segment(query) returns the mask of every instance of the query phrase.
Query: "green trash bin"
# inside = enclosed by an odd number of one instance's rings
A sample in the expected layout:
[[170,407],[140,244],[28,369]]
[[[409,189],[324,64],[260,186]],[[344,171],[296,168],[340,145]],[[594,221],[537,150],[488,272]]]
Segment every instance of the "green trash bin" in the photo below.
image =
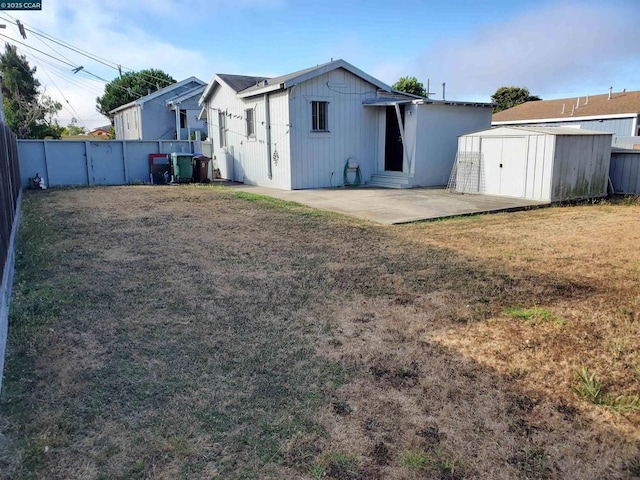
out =
[[180,183],[186,183],[191,182],[193,175],[193,154],[179,153],[172,153],[171,156],[173,171],[174,181]]

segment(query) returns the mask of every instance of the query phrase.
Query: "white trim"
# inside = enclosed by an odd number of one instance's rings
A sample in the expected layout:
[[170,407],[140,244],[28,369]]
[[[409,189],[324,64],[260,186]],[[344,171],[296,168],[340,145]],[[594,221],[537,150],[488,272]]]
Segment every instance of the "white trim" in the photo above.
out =
[[183,86],[191,82],[195,82],[203,86],[207,85],[203,81],[193,76],[178,82],[174,83],[154,92],[145,96],[138,98],[138,99],[123,105],[112,110],[108,113],[114,114],[120,111],[136,105],[141,105],[160,96],[170,92],[175,89]]
[[551,122],[562,122],[581,121],[607,119],[626,118],[638,117],[638,113],[622,113],[620,114],[594,115],[590,116],[578,116],[554,118],[540,118],[523,120],[503,121],[492,121],[492,125],[501,126],[505,125],[526,124],[531,124]]

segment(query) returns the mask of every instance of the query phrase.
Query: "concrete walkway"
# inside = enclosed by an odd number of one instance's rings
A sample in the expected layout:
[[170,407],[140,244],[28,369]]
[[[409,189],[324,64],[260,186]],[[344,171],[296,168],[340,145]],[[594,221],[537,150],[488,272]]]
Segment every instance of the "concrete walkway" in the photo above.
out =
[[376,187],[340,188],[331,188],[287,191],[283,190],[239,184],[230,184],[231,188],[250,193],[261,194],[306,205],[315,208],[337,212],[385,224],[395,224],[488,212],[493,212],[524,209],[530,207],[545,205],[550,203],[522,199],[493,196],[449,193],[443,188],[384,189]]

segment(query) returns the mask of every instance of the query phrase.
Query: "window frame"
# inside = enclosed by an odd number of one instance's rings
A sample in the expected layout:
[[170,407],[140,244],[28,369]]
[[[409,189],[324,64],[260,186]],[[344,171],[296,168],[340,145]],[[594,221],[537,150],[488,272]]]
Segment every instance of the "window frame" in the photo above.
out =
[[245,125],[246,137],[249,139],[256,139],[256,131],[255,112],[255,108],[249,108],[245,110]]
[[329,114],[329,101],[323,100],[310,100],[311,110],[311,133],[330,133],[328,120]]
[[228,145],[227,141],[226,128],[226,112],[222,111],[218,111],[218,120],[219,126],[218,124],[219,134],[220,148],[224,148]]

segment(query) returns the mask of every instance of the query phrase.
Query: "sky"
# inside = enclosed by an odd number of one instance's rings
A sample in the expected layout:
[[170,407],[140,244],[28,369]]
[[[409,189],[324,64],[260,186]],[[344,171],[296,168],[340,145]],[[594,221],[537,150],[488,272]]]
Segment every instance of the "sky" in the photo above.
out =
[[[193,75],[207,82],[217,73],[263,76],[277,76],[341,58],[391,86],[402,76],[414,76],[432,91],[432,98],[442,99],[442,83],[446,83],[447,100],[487,101],[500,86],[520,86],[545,99],[591,95],[623,90],[640,90],[640,28],[636,27],[640,12],[640,0],[581,1],[459,0],[424,1],[405,0],[401,2],[340,0],[310,1],[282,0],[75,0],[42,0],[42,11],[0,11],[1,40],[15,44],[37,70],[36,75],[47,94],[64,104],[57,120],[65,126],[74,118],[88,130],[110,122],[95,111],[96,97],[103,93],[105,84],[119,75],[117,64],[125,71],[158,67],[179,81]],[[67,44],[100,58],[100,62],[59,45]],[[16,18],[27,26],[27,40],[21,37],[15,23]],[[84,68],[75,74],[73,68],[80,66]]]

